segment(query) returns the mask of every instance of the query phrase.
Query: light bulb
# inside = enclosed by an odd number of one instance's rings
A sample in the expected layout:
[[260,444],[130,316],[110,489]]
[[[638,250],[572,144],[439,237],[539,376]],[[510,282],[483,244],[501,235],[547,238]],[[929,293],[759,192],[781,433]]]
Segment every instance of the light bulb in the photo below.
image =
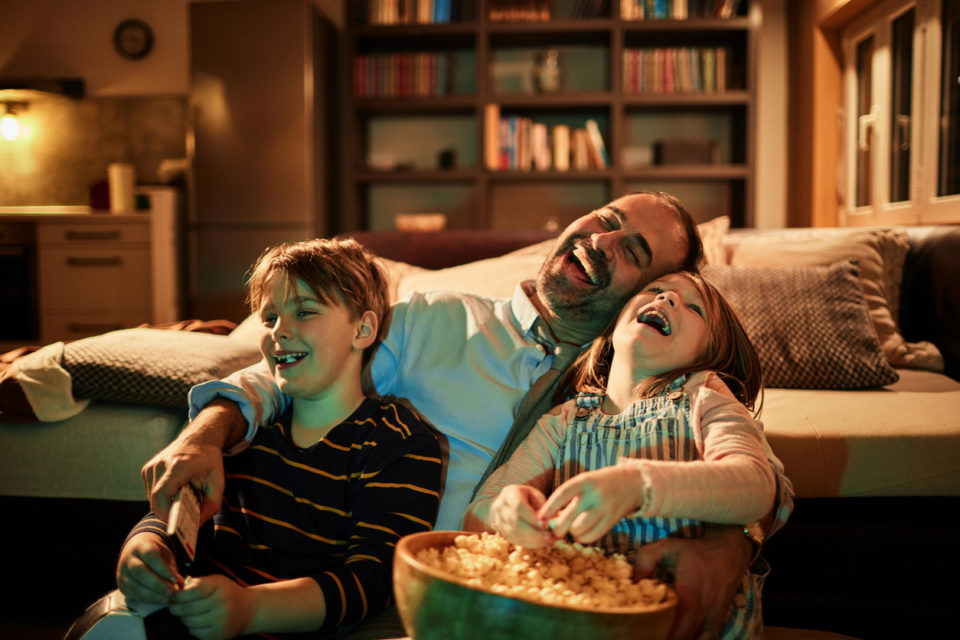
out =
[[12,141],[18,139],[21,133],[19,122],[15,115],[9,113],[0,118],[0,136],[7,140]]

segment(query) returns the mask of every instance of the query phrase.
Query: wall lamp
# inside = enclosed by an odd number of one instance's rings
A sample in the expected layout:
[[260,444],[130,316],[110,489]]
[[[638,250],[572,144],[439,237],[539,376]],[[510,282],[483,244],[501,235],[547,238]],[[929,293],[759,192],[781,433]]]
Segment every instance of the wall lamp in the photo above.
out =
[[23,133],[23,129],[17,115],[28,107],[28,103],[24,102],[9,102],[1,102],[4,108],[4,113],[0,118],[0,137],[6,140],[11,141],[17,140]]

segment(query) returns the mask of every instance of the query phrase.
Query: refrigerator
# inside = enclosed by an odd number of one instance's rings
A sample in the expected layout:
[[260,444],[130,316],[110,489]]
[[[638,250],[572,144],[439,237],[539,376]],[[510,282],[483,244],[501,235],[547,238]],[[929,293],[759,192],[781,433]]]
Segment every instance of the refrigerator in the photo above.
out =
[[190,163],[187,233],[189,258],[188,307],[191,318],[241,320],[249,313],[244,304],[244,274],[265,248],[281,242],[331,235],[335,228],[334,212],[338,210],[336,107],[339,81],[337,31],[309,0],[228,0],[189,4],[190,79],[187,147]]

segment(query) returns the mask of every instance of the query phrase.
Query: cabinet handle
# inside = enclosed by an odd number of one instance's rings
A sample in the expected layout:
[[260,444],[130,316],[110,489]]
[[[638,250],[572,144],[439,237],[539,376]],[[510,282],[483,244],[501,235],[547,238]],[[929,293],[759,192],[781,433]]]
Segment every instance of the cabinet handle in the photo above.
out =
[[85,231],[67,230],[65,236],[67,240],[117,240],[121,238],[121,230],[97,231]]
[[66,260],[67,266],[102,267],[109,267],[122,265],[122,256],[92,257],[87,257],[67,256]]
[[75,333],[90,333],[97,334],[115,330],[124,329],[124,324],[119,322],[113,323],[88,323],[70,322],[68,325],[68,331]]

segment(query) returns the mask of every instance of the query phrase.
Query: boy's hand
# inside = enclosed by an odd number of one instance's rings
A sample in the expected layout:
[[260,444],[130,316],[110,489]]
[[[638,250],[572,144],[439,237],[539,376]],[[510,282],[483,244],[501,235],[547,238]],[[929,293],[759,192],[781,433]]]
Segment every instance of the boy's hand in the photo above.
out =
[[246,631],[253,610],[252,595],[248,590],[222,575],[215,574],[206,576],[188,578],[184,588],[173,596],[169,606],[170,612],[180,618],[188,628],[191,634],[201,640],[219,640],[236,636]]
[[527,485],[514,484],[505,486],[493,501],[490,511],[490,524],[502,535],[516,545],[528,548],[538,548],[554,543],[554,538],[541,524],[535,511],[544,503],[545,497],[541,491]]
[[119,590],[129,599],[136,600],[151,604],[165,605],[169,602],[183,580],[176,568],[175,560],[171,551],[158,535],[150,532],[142,532],[131,538],[124,546],[121,551],[117,569],[117,582]]
[[549,522],[552,533],[560,539],[569,533],[575,541],[585,544],[590,544],[598,540],[620,520],[640,507],[642,503],[642,479],[635,468],[624,466],[612,466],[581,473],[568,480],[557,488],[539,510],[537,517],[544,522]]

